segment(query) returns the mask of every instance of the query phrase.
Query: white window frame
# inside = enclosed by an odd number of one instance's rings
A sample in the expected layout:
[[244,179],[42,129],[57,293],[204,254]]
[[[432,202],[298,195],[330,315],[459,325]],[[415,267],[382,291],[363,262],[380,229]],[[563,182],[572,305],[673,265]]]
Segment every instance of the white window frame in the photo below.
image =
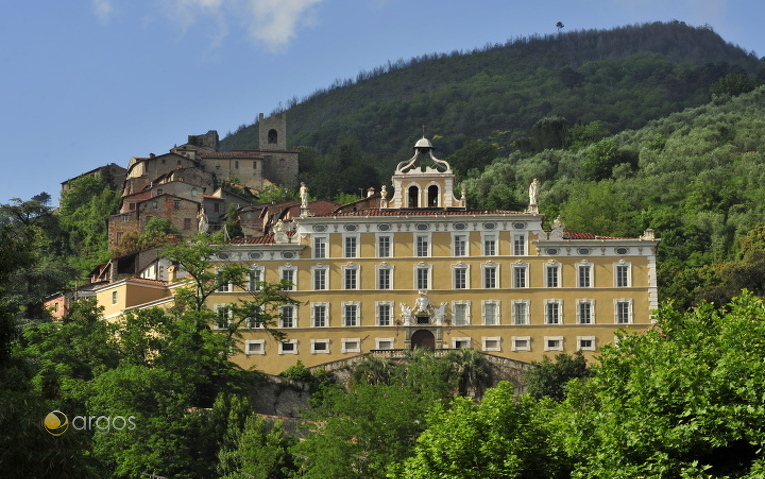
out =
[[[470,243],[469,240],[469,233],[465,232],[460,232],[458,233],[452,233],[452,255],[455,257],[465,257],[470,255],[469,250]],[[462,254],[456,254],[459,252],[457,245],[458,238],[460,238],[464,241]]]
[[[621,298],[617,299],[614,299],[614,324],[633,324],[634,320],[633,311],[633,300],[630,298]],[[627,310],[627,322],[620,321],[620,304],[626,304],[628,309]]]
[[[288,329],[293,329],[298,327],[297,310],[296,305],[281,305],[279,311],[280,312],[279,319],[279,328]],[[291,325],[286,325],[285,320],[285,314],[287,310],[291,311]]]
[[[257,317],[246,317],[246,329],[260,329],[264,328],[264,324],[259,321]],[[263,305],[261,305],[256,307],[256,311],[259,316],[262,312]]]
[[[432,282],[432,265],[422,262],[414,266],[413,275],[413,279],[414,289],[419,290],[427,290],[431,288]],[[420,282],[420,275],[419,271],[424,270],[425,274],[424,278],[427,284],[423,286]]]
[[314,235],[313,240],[312,257],[315,259],[325,259],[329,257],[329,242],[328,235]]
[[[387,263],[383,263],[376,266],[376,275],[375,273],[376,288],[379,290],[393,290],[394,266]],[[388,281],[388,287],[384,289],[381,279],[381,271],[387,271]]]
[[[485,289],[496,289],[500,288],[500,265],[491,261],[481,265],[482,269],[482,287]],[[489,271],[493,271],[493,285],[489,285],[488,277]]]
[[[632,286],[632,270],[631,263],[624,260],[621,260],[613,265],[614,281],[614,287],[619,288],[628,288]],[[624,284],[620,284],[622,283],[620,275],[620,271],[625,271]]]
[[[482,256],[499,256],[499,245],[498,234],[495,232],[481,232],[481,248]],[[491,245],[491,248],[486,246]]]
[[[379,350],[391,350],[395,349],[395,338],[391,337],[392,338],[375,338],[376,345],[376,349]],[[383,345],[384,342],[389,342],[390,343],[390,347],[388,348],[384,348]]]
[[[221,283],[216,290],[217,293],[229,293],[233,291],[233,285],[230,281],[226,283]],[[217,276],[221,268],[217,268],[219,269],[216,269],[216,276]]]
[[423,233],[419,232],[414,234],[414,239],[413,244],[414,248],[414,257],[431,257],[432,239],[432,233]]
[[[496,326],[501,325],[501,300],[482,300],[482,325]],[[487,323],[487,306],[493,305],[495,309],[495,317],[493,323]]]
[[341,349],[342,353],[361,353],[361,338],[341,338]]
[[[550,262],[545,264],[544,267],[544,279],[546,288],[562,288],[561,263],[554,261]],[[554,272],[555,285],[551,284],[551,272]]]
[[[214,304],[214,310],[218,318],[215,322],[214,329],[219,330],[223,330],[227,329],[231,322],[233,315],[230,302],[225,304]],[[225,318],[221,313],[225,309],[226,327],[220,327],[221,321],[219,320]]]
[[[594,287],[594,264],[586,260],[585,260],[576,264],[576,282],[577,288],[589,288]],[[583,284],[583,271],[587,271],[588,284]]]
[[[563,300],[559,299],[546,299],[544,302],[544,318],[545,324],[550,325],[559,325],[563,324]],[[552,317],[553,309],[556,313],[555,318]],[[553,318],[555,320],[553,323]]]
[[[461,262],[451,266],[452,270],[452,289],[470,289],[470,270],[469,265],[463,262]],[[462,271],[464,274],[464,283],[463,287],[459,288],[458,286],[457,277],[458,271]]]
[[[544,336],[544,351],[564,351],[564,336]],[[550,345],[550,341],[555,341],[559,344],[556,346]]]
[[[378,258],[386,258],[393,257],[393,247],[394,249],[393,235],[389,233],[377,233],[375,242],[376,244],[376,254]],[[382,242],[383,237],[387,239],[387,255],[381,254],[383,253]]]
[[[375,303],[375,325],[384,327],[391,326],[395,324],[394,310],[394,302],[390,301],[379,301]],[[387,307],[388,311],[387,324],[383,324],[381,312],[384,307]]]
[[[298,355],[298,339],[291,339],[289,340],[283,340],[279,341],[278,354],[282,355],[287,354],[293,354]],[[285,350],[284,346],[287,344],[292,344],[292,350]]]
[[[360,302],[341,302],[341,318],[343,327],[357,327],[361,325],[361,309]],[[353,317],[349,317],[347,314],[348,307],[355,307],[355,313]]]
[[[248,279],[247,290],[250,292],[256,292],[261,290],[261,286],[260,283],[264,282],[265,272],[265,268],[257,264],[254,264],[249,267],[248,275]],[[257,280],[253,280],[253,274],[256,274],[259,279]]]
[[[284,291],[298,291],[298,280],[297,267],[291,264],[292,263],[288,263],[279,267],[279,276],[280,280],[288,279],[293,285],[283,288]],[[287,278],[287,276],[291,276],[292,280]]]
[[[323,263],[319,263],[311,267],[311,286],[313,291],[323,291],[329,289],[329,267]],[[317,282],[320,278],[320,276],[323,281],[323,287],[317,287]]]
[[[482,351],[487,352],[500,352],[502,348],[501,347],[501,337],[497,336],[493,336],[491,337],[482,337]],[[487,346],[490,341],[496,342],[496,346]]]
[[359,234],[343,234],[343,258],[358,258],[360,245],[359,238]]
[[[330,339],[311,339],[311,354],[330,354]],[[318,350],[316,346],[317,344],[321,344],[325,345],[324,350]]]
[[[518,262],[512,264],[511,272],[512,274],[511,282],[512,288],[521,289],[529,288],[529,264],[518,260]],[[522,276],[519,276],[519,271],[522,270],[523,272]],[[522,285],[519,284],[519,280],[523,281]]]
[[[596,336],[577,336],[577,351],[597,351],[596,342]],[[584,346],[581,344],[585,341],[589,341],[592,343],[588,346]]]
[[[265,355],[265,340],[245,340],[244,349],[244,354],[249,356],[250,355]],[[255,351],[251,351],[250,346],[254,346],[257,345],[259,350]]]
[[[531,336],[511,336],[511,351],[531,351]],[[525,346],[518,346],[521,341],[525,342]]]
[[[530,300],[512,300],[512,325],[526,325],[530,324]],[[519,305],[524,305],[523,317],[519,318],[517,306],[521,306]]]
[[528,254],[527,235],[524,233],[513,233],[512,236],[512,240],[513,256],[527,256]]
[[111,304],[115,305],[118,304],[118,291],[113,291],[111,294]]
[[[349,263],[349,264],[342,266],[342,282],[343,290],[356,290],[360,289],[360,280],[361,278],[359,265],[354,263]],[[349,284],[349,272],[354,271],[353,278],[353,282],[356,284]]]
[[[576,320],[577,324],[595,324],[595,300],[591,299],[578,299],[577,302],[576,316],[577,314]],[[584,304],[589,304],[589,322],[583,322],[582,308]]]
[[[452,349],[470,349],[472,346],[472,339],[469,337],[453,337],[452,340]],[[466,346],[458,347],[458,343],[466,343]]]
[[[328,327],[330,323],[329,320],[329,314],[330,308],[329,303],[325,302],[315,302],[311,304],[311,327],[317,328],[321,328]],[[317,320],[318,318],[316,313],[318,309],[323,309],[324,313],[323,319],[324,323],[323,325],[318,325]]]
[[[459,300],[461,301],[452,301],[452,326],[466,326],[471,324],[471,301]],[[456,312],[459,306],[464,306],[465,314],[464,323],[457,323],[457,316]]]

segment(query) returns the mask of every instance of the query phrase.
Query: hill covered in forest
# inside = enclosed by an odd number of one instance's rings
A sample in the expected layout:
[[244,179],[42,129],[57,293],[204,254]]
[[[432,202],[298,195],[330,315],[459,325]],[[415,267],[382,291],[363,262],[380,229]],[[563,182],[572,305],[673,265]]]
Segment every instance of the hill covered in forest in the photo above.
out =
[[[366,167],[386,178],[393,164],[409,154],[409,149],[425,128],[428,137],[435,138],[442,158],[456,152],[475,140],[486,140],[495,146],[499,155],[520,149],[542,149],[547,145],[533,143],[532,127],[546,117],[564,118],[570,125],[599,121],[608,134],[643,127],[648,121],[710,101],[715,89],[749,89],[758,79],[762,63],[753,55],[725,41],[709,27],[692,27],[680,22],[654,23],[604,30],[589,30],[513,39],[504,44],[489,45],[467,52],[457,51],[392,62],[368,72],[360,72],[356,79],[340,80],[304,99],[287,102],[289,144],[315,150],[307,153],[302,173],[318,196],[332,196],[339,187],[350,193],[375,184]],[[221,141],[224,149],[257,148],[257,125],[244,126]],[[322,178],[321,171],[347,170],[353,166],[357,171],[345,178]],[[344,164],[336,164],[341,155],[348,157]]]

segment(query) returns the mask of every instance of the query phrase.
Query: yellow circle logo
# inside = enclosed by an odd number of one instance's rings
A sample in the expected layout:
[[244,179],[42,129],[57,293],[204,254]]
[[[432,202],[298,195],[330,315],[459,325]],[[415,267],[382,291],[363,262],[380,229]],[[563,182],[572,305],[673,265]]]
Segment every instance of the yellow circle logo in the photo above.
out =
[[45,417],[44,424],[46,430],[53,436],[59,436],[63,434],[67,431],[69,424],[68,418],[62,411],[54,410]]

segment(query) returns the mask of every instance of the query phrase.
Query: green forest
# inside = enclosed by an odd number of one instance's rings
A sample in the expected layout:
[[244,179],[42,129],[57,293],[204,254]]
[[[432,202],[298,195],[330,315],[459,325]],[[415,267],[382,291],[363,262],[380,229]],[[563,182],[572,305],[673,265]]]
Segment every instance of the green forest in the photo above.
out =
[[[162,253],[187,269],[196,285],[171,311],[141,310],[116,323],[105,322],[96,304],[81,300],[61,322],[52,322],[41,305],[46,296],[82,282],[95,265],[109,259],[104,216],[116,212],[120,197],[100,178],[82,177],[54,208],[48,193],[0,205],[0,467],[2,477],[45,478],[254,478],[765,478],[765,216],[765,94],[763,61],[725,42],[710,29],[671,22],[516,39],[504,44],[395,62],[287,104],[290,144],[301,150],[301,177],[317,198],[349,197],[361,187],[380,186],[424,130],[467,188],[471,208],[523,210],[530,181],[541,182],[540,208],[549,222],[559,216],[568,230],[631,238],[652,227],[659,238],[659,288],[662,304],[655,327],[639,334],[624,334],[590,365],[580,356],[560,355],[529,366],[523,396],[507,382],[496,382],[484,357],[468,349],[438,357],[418,350],[399,363],[371,357],[354,365],[344,385],[297,364],[282,375],[308,384],[313,397],[296,433],[252,413],[251,399],[265,380],[255,371],[241,371],[231,362],[243,320],[255,317],[278,338],[283,333],[273,328],[279,306],[292,301],[279,284],[267,285],[232,311],[234,320],[224,335],[208,328],[217,315],[205,307],[204,298],[224,283],[243,283],[245,270],[237,266],[213,270],[210,262],[221,238],[203,235],[188,244],[166,247]],[[59,426],[50,411],[94,419],[82,429],[55,436],[46,432]],[[228,149],[257,147],[257,125],[245,126],[222,141]],[[159,223],[134,240],[136,247],[159,245],[170,231]]]

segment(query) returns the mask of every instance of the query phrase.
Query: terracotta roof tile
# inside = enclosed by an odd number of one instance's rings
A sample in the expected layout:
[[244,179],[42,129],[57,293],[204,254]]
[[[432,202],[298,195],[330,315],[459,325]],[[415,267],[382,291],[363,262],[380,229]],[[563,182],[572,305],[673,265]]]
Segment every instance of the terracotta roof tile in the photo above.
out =
[[635,239],[633,238],[614,237],[608,236],[604,236],[596,235],[592,233],[570,232],[564,232],[563,239],[591,240],[602,240],[609,239],[607,240],[622,239]]
[[321,215],[317,215],[317,217],[364,217],[369,216],[392,217],[415,216],[467,216],[490,215],[520,215],[525,213],[512,211],[498,210],[463,210],[423,209],[392,209],[388,210],[374,209],[368,209],[370,210],[351,211],[340,213],[333,213]]

